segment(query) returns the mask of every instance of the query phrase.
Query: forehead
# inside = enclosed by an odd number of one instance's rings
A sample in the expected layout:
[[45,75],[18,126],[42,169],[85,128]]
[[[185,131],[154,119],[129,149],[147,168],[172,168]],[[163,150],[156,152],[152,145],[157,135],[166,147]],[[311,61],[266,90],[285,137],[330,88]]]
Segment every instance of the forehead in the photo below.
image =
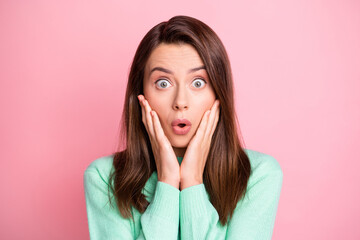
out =
[[151,54],[146,64],[145,71],[148,72],[155,67],[165,67],[174,70],[182,68],[186,69],[186,70],[191,68],[198,67],[203,65],[203,61],[194,47],[189,44],[181,43],[183,44],[168,44],[162,43],[154,49]]

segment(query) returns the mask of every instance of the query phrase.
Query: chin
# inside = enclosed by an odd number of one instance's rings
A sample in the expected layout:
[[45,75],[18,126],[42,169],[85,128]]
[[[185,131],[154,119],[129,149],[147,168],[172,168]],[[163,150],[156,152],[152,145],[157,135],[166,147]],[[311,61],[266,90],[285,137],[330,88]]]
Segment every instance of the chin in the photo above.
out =
[[172,146],[178,148],[186,148],[188,146],[189,142],[189,141],[188,137],[184,136],[179,136],[175,135],[177,136],[172,136],[171,140],[170,138],[169,140]]
[[171,144],[173,148],[180,148],[178,149],[183,148],[187,148],[188,144],[181,144],[183,145],[175,144]]

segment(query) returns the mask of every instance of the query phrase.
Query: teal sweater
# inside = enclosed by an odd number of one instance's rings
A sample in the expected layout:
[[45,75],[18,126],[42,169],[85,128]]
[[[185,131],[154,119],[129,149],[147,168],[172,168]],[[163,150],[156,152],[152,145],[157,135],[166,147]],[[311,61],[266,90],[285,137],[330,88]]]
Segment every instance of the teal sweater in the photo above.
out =
[[[194,240],[247,239],[271,239],[282,185],[283,174],[280,166],[276,160],[269,155],[252,150],[244,149],[249,157],[252,169],[247,188],[246,196],[238,202],[231,220],[224,226],[220,225],[218,213],[211,203],[204,184],[194,185],[181,191],[169,184],[158,181],[156,171],[151,175],[142,191],[145,195],[149,205],[143,215],[132,206],[132,212],[135,221],[123,218],[118,210],[114,200],[111,207],[108,201],[108,180],[109,174],[113,169],[113,155],[102,157],[92,162],[84,172],[84,185],[90,238],[94,240],[103,239],[136,239],[157,240],[188,239]],[[178,157],[179,164],[183,158]]]

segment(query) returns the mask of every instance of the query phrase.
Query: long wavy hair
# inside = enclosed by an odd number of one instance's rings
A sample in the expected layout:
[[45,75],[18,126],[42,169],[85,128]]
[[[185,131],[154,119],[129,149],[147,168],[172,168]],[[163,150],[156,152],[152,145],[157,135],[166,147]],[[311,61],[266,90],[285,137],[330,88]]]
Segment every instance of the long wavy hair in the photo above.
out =
[[124,149],[114,153],[113,165],[114,169],[110,176],[109,197],[111,203],[110,191],[115,196],[117,207],[124,218],[133,218],[131,207],[135,207],[140,213],[144,212],[149,204],[142,191],[148,179],[156,169],[155,161],[149,137],[145,127],[142,122],[141,109],[137,96],[143,94],[143,82],[145,65],[151,53],[160,43],[175,44],[187,43],[191,45],[196,49],[204,64],[216,96],[220,101],[220,112],[218,124],[212,138],[209,152],[203,174],[203,182],[208,193],[212,204],[218,212],[220,222],[223,226],[230,220],[237,204],[240,199],[245,196],[247,185],[251,170],[250,161],[243,149],[239,137],[238,120],[236,116],[234,102],[233,82],[230,64],[225,48],[217,35],[209,26],[197,19],[187,16],[175,16],[169,20],[160,23],[153,27],[143,38],[136,51],[129,74],[123,111],[120,128],[120,140],[127,144]]

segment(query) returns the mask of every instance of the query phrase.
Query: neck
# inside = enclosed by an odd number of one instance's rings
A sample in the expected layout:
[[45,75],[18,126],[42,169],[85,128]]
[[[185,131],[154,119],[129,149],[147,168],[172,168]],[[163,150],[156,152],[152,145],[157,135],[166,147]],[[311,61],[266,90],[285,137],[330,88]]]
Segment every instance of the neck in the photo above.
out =
[[186,151],[186,148],[179,148],[173,147],[173,149],[175,153],[175,154],[177,157],[181,157],[183,158]]

